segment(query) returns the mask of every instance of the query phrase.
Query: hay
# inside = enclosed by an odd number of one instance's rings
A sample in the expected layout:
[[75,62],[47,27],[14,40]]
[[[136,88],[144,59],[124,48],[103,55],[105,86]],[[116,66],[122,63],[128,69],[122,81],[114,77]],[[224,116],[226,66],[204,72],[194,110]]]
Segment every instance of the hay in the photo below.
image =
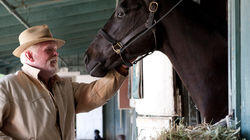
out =
[[182,120],[179,125],[175,125],[169,130],[162,131],[157,140],[198,140],[202,139],[207,140],[236,140],[240,139],[240,128],[236,129],[228,128],[224,126],[214,126],[209,124],[203,123],[205,124],[200,124],[196,126],[186,126],[182,123],[184,122]]

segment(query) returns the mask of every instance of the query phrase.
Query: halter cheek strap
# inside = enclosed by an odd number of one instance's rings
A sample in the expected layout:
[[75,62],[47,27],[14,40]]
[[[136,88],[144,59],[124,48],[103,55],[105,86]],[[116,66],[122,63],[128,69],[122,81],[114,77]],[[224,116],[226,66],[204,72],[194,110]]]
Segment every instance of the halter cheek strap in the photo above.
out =
[[110,36],[102,29],[100,30],[99,31],[99,32],[106,40],[112,44],[112,48],[115,53],[119,55],[124,64],[130,67],[131,66],[133,65],[127,58],[124,53],[121,53],[125,51],[123,48],[124,48],[122,44],[114,39]]
[[119,42],[114,39],[106,33],[103,29],[99,30],[99,34],[101,34],[106,40],[112,44],[112,48],[115,53],[119,55],[124,64],[129,67],[135,64],[143,58],[150,54],[155,50],[156,50],[157,46],[156,34],[154,29],[153,28],[152,32],[154,36],[155,44],[155,49],[151,52],[149,52],[137,58],[135,61],[131,62],[130,62],[125,55],[126,51],[126,47],[127,49],[130,45],[132,43],[128,41],[130,41],[135,37],[139,35],[141,32],[146,30],[147,28],[145,26],[141,26],[131,33],[121,41]]
[[[127,58],[125,55],[126,48],[128,48],[134,41],[136,36],[143,35],[142,33],[151,26],[154,22],[154,15],[158,8],[158,3],[154,0],[149,5],[149,9],[150,13],[146,23],[140,26],[135,30],[128,35],[119,42],[114,39],[103,30],[104,29],[99,30],[99,32],[106,40],[112,44],[112,48],[114,52],[118,54],[123,62],[123,63],[129,67],[136,63],[146,56],[152,53],[150,52],[145,54],[136,59],[135,61],[131,63]],[[154,36],[155,46],[156,47],[157,47],[156,32],[155,34],[156,30],[154,29],[151,30]],[[155,47],[154,51],[156,49]]]
[[[181,0],[177,3],[166,13],[159,19],[160,20],[154,21],[155,12],[156,13],[158,9],[158,4],[156,1],[158,0],[154,0],[150,2],[149,7],[149,12],[150,10],[149,16],[145,24],[144,24],[140,26],[123,39],[120,42],[114,39],[109,35],[102,29],[99,30],[99,34],[101,34],[106,40],[112,44],[112,47],[115,53],[119,55],[124,64],[130,67],[132,64],[136,64],[139,61],[146,56],[150,54],[155,50],[157,49],[156,31],[155,26],[179,5],[183,0]],[[135,61],[131,63],[127,58],[123,52],[125,52],[126,48],[127,48],[134,42],[149,31],[151,30],[154,36],[155,43],[155,47],[153,51],[145,54],[136,59]]]

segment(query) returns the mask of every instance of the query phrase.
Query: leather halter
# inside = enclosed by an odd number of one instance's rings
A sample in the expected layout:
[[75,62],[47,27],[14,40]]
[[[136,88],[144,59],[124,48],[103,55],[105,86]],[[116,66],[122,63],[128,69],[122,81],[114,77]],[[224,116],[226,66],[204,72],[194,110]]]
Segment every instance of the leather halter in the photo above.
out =
[[[146,56],[150,54],[157,49],[157,42],[156,35],[155,31],[156,31],[154,27],[158,23],[163,19],[179,5],[183,0],[181,0],[177,3],[166,13],[158,20],[156,22],[154,19],[155,13],[157,12],[158,8],[158,4],[156,1],[158,0],[152,0],[149,5],[149,12],[150,10],[149,16],[145,24],[141,25],[127,36],[120,41],[115,40],[102,29],[99,30],[99,34],[101,34],[108,42],[112,44],[112,47],[115,53],[119,55],[124,64],[128,66],[129,67],[136,63]],[[147,53],[141,56],[134,61],[132,62],[129,61],[123,52],[125,52],[128,47],[139,38],[145,34],[151,30],[154,36],[155,43],[155,47],[154,50]]]

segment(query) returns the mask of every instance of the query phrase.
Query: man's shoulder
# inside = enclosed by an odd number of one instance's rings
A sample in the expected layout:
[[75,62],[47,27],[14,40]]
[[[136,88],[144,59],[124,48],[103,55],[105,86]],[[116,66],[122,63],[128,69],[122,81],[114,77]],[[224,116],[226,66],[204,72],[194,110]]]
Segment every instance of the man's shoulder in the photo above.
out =
[[4,76],[1,78],[0,79],[0,84],[12,82],[16,81],[19,73],[21,72],[19,70],[18,72],[9,74]]

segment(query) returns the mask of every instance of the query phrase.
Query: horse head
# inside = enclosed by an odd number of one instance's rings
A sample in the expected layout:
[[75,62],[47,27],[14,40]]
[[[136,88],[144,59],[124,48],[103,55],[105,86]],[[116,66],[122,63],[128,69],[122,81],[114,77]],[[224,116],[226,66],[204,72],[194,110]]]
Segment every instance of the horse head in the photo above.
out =
[[105,75],[110,70],[123,64],[130,65],[132,60],[140,58],[149,52],[156,50],[160,51],[167,55],[176,71],[189,92],[191,97],[201,113],[201,115],[205,117],[207,121],[218,121],[227,114],[227,104],[228,100],[227,87],[227,42],[216,25],[219,25],[213,17],[203,10],[201,6],[191,0],[120,0],[114,13],[104,26],[98,33],[86,52],[84,59],[86,65],[86,69],[92,76],[101,77]]
[[[98,33],[95,38],[90,45],[85,54],[84,59],[86,67],[87,72],[93,76],[100,77],[104,76],[110,70],[125,63],[131,63],[130,61],[138,57],[154,50],[155,44],[154,36],[152,32],[145,32],[142,37],[139,38],[134,41],[131,41],[139,34],[146,30],[147,22],[149,18],[149,3],[142,0],[120,0],[114,12],[111,17],[104,26]],[[155,4],[150,5],[157,8]]]

